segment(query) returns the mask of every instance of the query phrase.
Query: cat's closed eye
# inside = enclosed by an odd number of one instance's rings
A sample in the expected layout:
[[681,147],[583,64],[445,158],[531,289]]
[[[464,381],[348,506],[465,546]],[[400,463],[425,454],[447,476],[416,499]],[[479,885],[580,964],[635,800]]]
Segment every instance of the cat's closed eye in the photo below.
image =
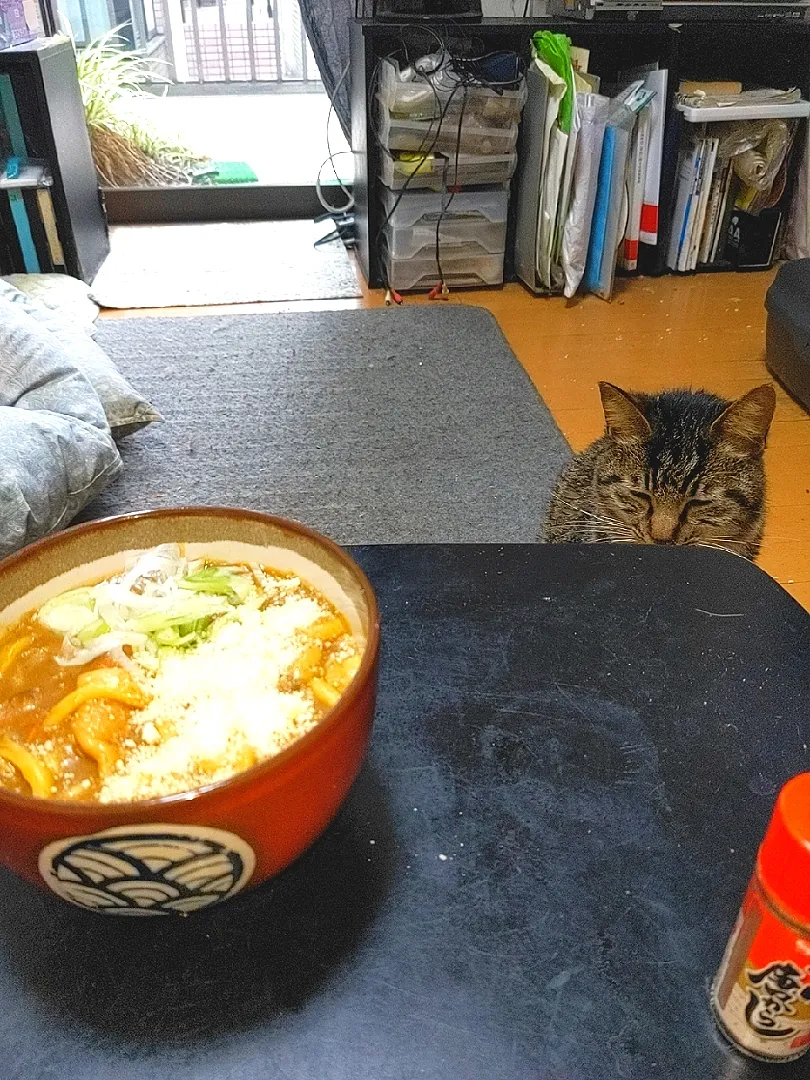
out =
[[649,511],[652,506],[652,497],[647,491],[640,489],[635,489],[622,487],[617,489],[613,496],[616,503],[626,510],[642,514]]
[[699,524],[711,520],[713,512],[716,512],[716,504],[715,500],[700,498],[688,500],[682,509],[680,517],[681,522],[688,522],[694,524]]

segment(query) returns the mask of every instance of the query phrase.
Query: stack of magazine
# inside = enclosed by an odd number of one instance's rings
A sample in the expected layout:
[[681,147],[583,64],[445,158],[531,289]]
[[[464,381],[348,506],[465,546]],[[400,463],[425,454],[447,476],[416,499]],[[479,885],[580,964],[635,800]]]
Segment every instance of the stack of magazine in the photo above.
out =
[[718,156],[719,138],[711,137],[691,139],[680,163],[676,198],[667,261],[668,266],[673,270],[686,271],[696,269],[698,264],[707,264],[716,261],[721,238],[724,234],[723,224],[727,224],[730,191],[733,172],[730,163],[721,161]]
[[807,108],[797,91],[762,90],[746,93],[739,84],[729,92],[720,94],[690,89],[679,94],[677,107],[685,119],[675,184],[671,227],[667,252],[667,265],[672,271],[687,272],[703,267],[769,267],[774,257],[783,216],[792,148],[800,116]]

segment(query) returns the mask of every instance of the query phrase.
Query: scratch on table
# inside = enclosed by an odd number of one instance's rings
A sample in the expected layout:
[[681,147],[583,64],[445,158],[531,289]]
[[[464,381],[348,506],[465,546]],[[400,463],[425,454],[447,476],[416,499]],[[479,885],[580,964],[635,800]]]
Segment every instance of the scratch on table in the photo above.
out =
[[[571,694],[567,693],[560,683],[554,681],[554,685],[557,691],[564,700],[568,702],[572,709],[588,722],[593,724],[593,718],[575,699]],[[569,689],[579,690],[584,692],[587,689],[583,686],[573,685]]]
[[733,618],[744,617],[746,613],[723,613],[715,612],[703,609],[695,608],[696,612],[704,614],[711,617],[724,618]]
[[437,763],[432,763],[416,766],[408,766],[399,768],[395,768],[390,771],[396,775],[402,776],[422,772],[436,772],[438,768]]
[[566,987],[573,977],[580,973],[583,969],[583,965],[577,965],[575,968],[562,970],[547,983],[547,989],[555,993],[555,997],[552,1004],[546,1027],[546,1035],[551,1034],[557,1022],[560,1010],[562,998]]

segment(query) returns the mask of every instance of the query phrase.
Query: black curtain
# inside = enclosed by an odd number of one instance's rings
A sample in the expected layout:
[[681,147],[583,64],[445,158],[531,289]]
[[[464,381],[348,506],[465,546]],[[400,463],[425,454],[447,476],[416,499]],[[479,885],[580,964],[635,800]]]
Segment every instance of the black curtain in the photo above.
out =
[[354,13],[354,0],[299,0],[302,18],[322,79],[346,138],[350,141],[350,108],[348,64],[349,60],[349,19]]

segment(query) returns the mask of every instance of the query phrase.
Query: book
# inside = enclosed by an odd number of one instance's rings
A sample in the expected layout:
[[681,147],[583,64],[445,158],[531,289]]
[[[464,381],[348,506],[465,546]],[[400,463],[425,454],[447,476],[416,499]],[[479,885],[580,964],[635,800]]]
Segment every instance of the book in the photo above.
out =
[[710,262],[713,242],[717,227],[727,176],[727,172],[730,167],[729,163],[723,163],[716,157],[709,198],[698,257],[699,264],[706,264]]
[[598,287],[593,290],[604,299],[611,299],[617,259],[623,240],[628,203],[627,186],[627,172],[631,140],[636,118],[635,114],[623,106],[617,115],[612,118],[611,122],[615,127],[609,210],[606,223],[603,254]]
[[40,212],[36,188],[22,188],[20,192],[27,216],[33,242],[41,273],[50,273],[54,270],[50,252],[50,247]]
[[536,64],[531,64],[526,72],[527,99],[522,116],[523,131],[529,134],[518,164],[516,205],[515,268],[518,277],[533,291],[541,291],[537,281],[536,250],[544,166],[544,127],[548,98],[548,80]]
[[671,270],[678,270],[679,256],[686,232],[691,200],[701,157],[702,140],[692,139],[682,150],[675,181],[675,200],[671,224],[671,229],[666,263]]
[[647,162],[645,172],[645,182],[639,230],[639,240],[646,245],[657,245],[659,238],[659,203],[666,110],[666,101],[668,73],[667,69],[655,69],[648,72],[645,77],[645,85],[656,93],[650,104],[650,126]]
[[10,205],[7,197],[0,195],[0,272],[4,275],[23,272],[24,268],[15,226],[12,218]]
[[736,182],[733,167],[729,166],[720,211],[716,233],[713,242],[711,254],[711,262],[715,263],[719,260],[724,260],[728,233],[729,220],[734,207],[734,193]]
[[22,128],[11,76],[7,74],[0,74],[0,109],[4,119],[12,154],[21,159],[27,159],[28,153]]
[[605,127],[610,103],[608,99],[601,95],[588,93],[577,93],[577,109],[580,126],[578,134],[571,205],[564,225],[561,255],[561,263],[565,280],[564,293],[567,298],[573,296],[581,283],[586,263],[591,231]]
[[711,187],[714,176],[714,170],[719,144],[719,139],[714,137],[708,137],[705,142],[703,166],[701,170],[700,185],[697,198],[697,207],[691,233],[689,253],[687,263],[687,269],[692,270],[696,269]]
[[39,210],[49,249],[50,260],[55,270],[64,270],[66,265],[63,247],[60,239],[50,191],[48,187],[38,187],[36,194]]
[[[7,187],[7,196],[10,213],[20,250],[22,262],[21,269],[28,273],[40,273],[40,263],[31,227],[28,211],[20,186]],[[13,156],[26,161],[28,154],[11,77],[7,74],[0,74],[0,109]]]
[[763,210],[757,214],[750,214],[735,207],[730,219],[728,231],[728,252],[731,262],[737,267],[765,269],[772,265],[782,214],[777,206]]
[[705,165],[706,139],[698,139],[697,144],[697,153],[690,182],[685,211],[685,215],[678,247],[677,270],[682,272],[687,271],[692,230],[694,223],[703,171]]
[[13,222],[22,255],[23,270],[27,273],[40,273],[40,265],[24,200],[20,189],[11,188],[7,193]]
[[607,124],[604,134],[599,169],[590,240],[584,275],[584,285],[590,291],[594,291],[598,285],[605,243],[605,234],[610,203],[611,177],[615,144],[615,128]]
[[629,197],[628,218],[621,255],[621,264],[625,270],[631,271],[637,269],[640,225],[644,194],[651,122],[651,112],[649,105],[638,114],[631,145],[629,179]]

